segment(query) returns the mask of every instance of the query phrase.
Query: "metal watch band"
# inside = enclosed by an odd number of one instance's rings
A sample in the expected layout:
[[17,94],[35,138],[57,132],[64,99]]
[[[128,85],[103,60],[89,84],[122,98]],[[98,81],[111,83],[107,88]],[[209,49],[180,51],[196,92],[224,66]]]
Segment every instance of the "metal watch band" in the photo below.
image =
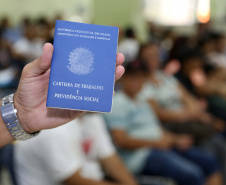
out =
[[3,106],[10,103],[13,103],[14,94],[10,94],[12,95],[9,95],[3,98],[1,102],[1,106]]
[[10,94],[12,95],[7,96],[2,99],[1,106],[1,115],[3,120],[12,136],[17,140],[26,140],[34,137],[38,135],[39,133],[40,132],[32,133],[31,134],[26,132],[25,132],[23,128],[21,126],[18,120],[17,113],[16,115],[17,111],[14,107],[13,100],[14,94]]

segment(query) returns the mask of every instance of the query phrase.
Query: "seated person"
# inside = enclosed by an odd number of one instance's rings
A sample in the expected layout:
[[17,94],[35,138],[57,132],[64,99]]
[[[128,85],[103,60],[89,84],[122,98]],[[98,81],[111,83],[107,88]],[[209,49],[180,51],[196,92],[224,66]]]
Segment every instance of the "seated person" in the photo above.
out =
[[133,172],[137,174],[150,175],[156,175],[169,177],[176,181],[178,184],[189,185],[202,185],[209,182],[209,185],[222,184],[221,174],[219,171],[219,167],[214,156],[206,151],[192,147],[192,138],[188,135],[179,135],[168,132],[163,129],[148,103],[144,102],[138,100],[137,96],[142,88],[145,78],[144,72],[148,69],[141,62],[136,61],[126,65],[126,71],[121,81],[122,83],[122,91],[117,93],[114,97],[114,101],[112,113],[104,115],[111,133],[113,140],[118,148],[119,151],[128,168]]
[[226,109],[226,87],[225,83],[226,77],[225,69],[217,69],[205,64],[205,60],[201,54],[197,51],[193,49],[184,51],[181,55],[180,60],[182,68],[176,76],[180,81],[181,83],[185,85],[189,91],[193,93],[197,96],[201,98],[206,99],[208,104],[208,110],[214,115],[226,121],[226,117],[225,113]]
[[24,64],[30,63],[33,60],[40,57],[42,53],[42,50],[44,43],[43,39],[39,38],[37,32],[36,26],[34,25],[30,25],[29,27],[28,25],[24,31],[24,34],[22,38],[18,40],[13,44],[12,49],[14,57],[18,60],[23,61]]
[[20,61],[16,60],[15,59],[12,54],[11,49],[11,45],[5,40],[1,37],[1,33],[0,36],[0,91],[4,89],[5,90],[8,88],[14,88],[18,86],[19,78],[21,70],[20,69]]
[[128,62],[133,61],[137,56],[139,49],[140,45],[136,37],[136,36],[135,32],[133,28],[127,28],[124,35],[125,37],[119,42],[118,51],[119,52],[123,54]]
[[[135,185],[136,183],[132,176],[127,170],[116,153],[104,124],[105,124],[103,118],[98,114],[93,114],[89,113],[78,119],[58,128],[42,131],[39,136],[27,141],[17,143],[15,150],[16,170],[18,182],[19,185],[56,185],[60,184],[69,185],[130,185]],[[109,177],[115,181],[113,183],[104,179],[104,174],[102,168],[105,170]]]
[[[224,169],[226,149],[225,151],[225,141],[223,137],[219,135],[225,128],[225,124],[224,120],[206,111],[205,103],[201,102],[194,96],[185,89],[173,76],[169,76],[165,74],[160,70],[159,53],[158,47],[154,44],[149,43],[141,47],[140,54],[140,58],[144,60],[149,70],[146,82],[142,90],[139,94],[139,99],[142,101],[148,101],[148,102],[155,112],[157,116],[167,129],[172,131],[176,133],[184,133],[192,135],[194,140],[194,144],[200,146],[204,148],[211,149],[217,157],[220,163],[223,164],[221,168]],[[199,66],[199,62],[195,60],[186,67],[191,69],[195,66]],[[192,57],[192,54],[188,55]]]
[[[141,47],[140,54],[140,58],[144,60],[147,64],[149,71],[148,77],[143,89],[140,93],[139,98],[143,101],[148,101],[153,108],[159,119],[169,127],[178,130],[191,130],[195,138],[195,143],[200,143],[213,134],[214,128],[211,127],[219,128],[218,124],[219,126],[224,125],[223,120],[217,119],[206,111],[204,106],[181,85],[174,77],[165,75],[160,69],[160,64],[158,54],[159,52],[157,46],[153,44],[148,44]],[[203,131],[200,134],[200,128]],[[185,123],[183,124],[176,124],[178,123]],[[188,126],[191,129],[187,129]]]
[[213,33],[208,37],[211,37],[213,41],[213,46],[212,50],[207,53],[206,55],[208,59],[208,62],[212,65],[217,68],[226,68],[226,63],[225,46],[225,38],[224,34],[218,33]]

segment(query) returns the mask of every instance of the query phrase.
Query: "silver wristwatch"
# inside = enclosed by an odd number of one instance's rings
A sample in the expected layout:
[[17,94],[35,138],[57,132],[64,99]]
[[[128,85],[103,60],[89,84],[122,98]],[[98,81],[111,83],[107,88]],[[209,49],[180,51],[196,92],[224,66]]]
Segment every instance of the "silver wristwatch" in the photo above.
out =
[[12,136],[17,140],[26,140],[34,137],[39,134],[39,132],[31,133],[31,134],[24,131],[24,130],[21,126],[18,120],[17,114],[17,110],[14,107],[13,99],[14,95],[15,94],[11,94],[11,95],[4,97],[1,102],[1,107],[0,109],[2,118]]

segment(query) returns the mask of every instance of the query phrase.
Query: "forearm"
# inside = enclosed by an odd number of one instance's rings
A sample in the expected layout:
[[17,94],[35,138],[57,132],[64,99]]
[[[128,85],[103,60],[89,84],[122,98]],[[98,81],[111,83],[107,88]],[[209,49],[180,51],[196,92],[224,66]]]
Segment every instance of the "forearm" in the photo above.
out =
[[163,108],[154,100],[149,100],[149,103],[150,105],[154,110],[158,118],[163,122],[176,122],[184,119],[185,115],[185,110],[179,111],[174,111],[168,110],[164,108]]
[[162,122],[166,122],[171,123],[180,122],[180,121],[185,119],[185,110],[183,111],[184,110],[180,111],[174,111],[162,109],[161,110],[157,110],[156,113],[158,117]]
[[178,88],[180,92],[181,96],[181,99],[184,105],[184,106],[187,110],[194,111],[199,109],[200,107],[197,102],[197,101],[194,96],[190,93],[180,84],[178,84]]
[[217,69],[210,74],[212,75],[209,75],[209,78],[215,80],[219,81],[224,82],[226,81],[226,69],[224,68],[219,68]]
[[[225,98],[226,94],[226,87],[225,89],[224,84],[222,87],[222,83],[218,83],[217,81],[210,81],[209,83],[199,87],[196,87],[196,91],[197,91],[199,95],[204,96],[217,95],[224,96]],[[220,87],[222,88],[219,88]]]
[[116,129],[111,131],[112,136],[115,143],[119,148],[121,148],[129,150],[134,150],[144,148],[155,148],[157,149],[168,148],[172,147],[173,142],[172,139],[172,134],[164,134],[163,137],[162,137],[157,140],[153,140],[136,138],[132,137],[129,135],[124,131],[119,129],[117,131]]
[[116,183],[105,181],[97,181],[89,179],[86,179],[82,181],[76,181],[75,183],[71,184],[65,184],[68,185],[125,185],[123,184]]
[[[12,136],[8,130],[4,122],[3,121],[2,116],[1,118],[1,113],[0,116],[0,147],[2,147],[7,144],[8,144],[14,140]],[[1,106],[1,100],[0,102],[0,108]]]
[[177,84],[177,85],[179,93],[181,97],[182,101],[184,101],[192,99],[194,100],[194,98],[192,94],[180,83]]
[[70,178],[66,180],[63,184],[66,185],[131,185],[129,184],[116,183],[103,180],[102,181],[98,181],[82,177],[78,171],[76,174],[75,174]]
[[85,185],[83,184],[88,185],[121,185],[123,184],[116,183],[105,181],[95,181],[90,179],[86,179],[83,181],[81,181],[81,183],[77,181],[76,183],[70,184],[71,185]]
[[192,96],[187,96],[189,97],[184,97],[182,100],[184,104],[184,107],[189,110],[192,110],[197,109],[198,111],[199,107],[199,106],[197,102]]
[[126,138],[119,140],[121,141],[116,142],[117,146],[121,148],[129,150],[133,150],[142,148],[147,147],[158,148],[159,144],[159,141],[152,141],[143,139],[139,139],[128,137]]
[[109,176],[117,182],[122,184],[135,185],[138,183],[136,181],[130,172],[127,170],[125,166],[118,155],[116,154],[113,155],[105,159],[103,159],[100,161],[102,165],[102,166],[105,170]]

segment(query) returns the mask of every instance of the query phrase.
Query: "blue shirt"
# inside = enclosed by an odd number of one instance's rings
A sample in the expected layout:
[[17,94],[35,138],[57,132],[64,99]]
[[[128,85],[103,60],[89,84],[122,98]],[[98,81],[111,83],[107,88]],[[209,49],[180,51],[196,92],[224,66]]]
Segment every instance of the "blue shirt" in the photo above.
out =
[[[126,131],[129,136],[135,138],[139,139],[152,140],[159,140],[162,136],[162,131],[158,120],[150,107],[148,103],[137,101],[132,99],[122,92],[118,92],[114,97],[112,113],[104,115],[108,126],[110,130],[119,129]],[[135,150],[127,150],[118,148],[119,153],[125,162],[127,166],[132,172],[137,173],[143,168],[145,161],[147,157],[150,152],[150,148],[143,148]]]
[[163,73],[164,72],[159,71],[155,73],[155,75],[159,82],[159,84],[157,85],[149,81],[145,83],[143,88],[141,92],[140,92],[138,96],[139,100],[143,101],[147,101],[152,99],[158,102],[160,106],[161,106],[166,109],[175,111],[179,111],[184,108],[184,107],[178,85],[178,81],[172,76],[168,76]]

